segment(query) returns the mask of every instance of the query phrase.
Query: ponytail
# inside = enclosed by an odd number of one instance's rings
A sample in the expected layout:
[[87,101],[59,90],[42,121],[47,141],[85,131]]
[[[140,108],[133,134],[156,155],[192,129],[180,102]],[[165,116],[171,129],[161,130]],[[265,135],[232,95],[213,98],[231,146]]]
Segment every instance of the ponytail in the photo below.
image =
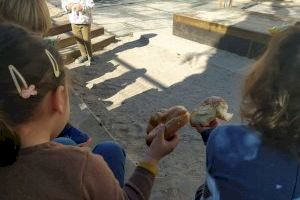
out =
[[17,159],[19,153],[20,147],[20,141],[19,137],[12,132],[6,125],[3,121],[0,121],[0,167],[6,167],[4,166],[12,165]]

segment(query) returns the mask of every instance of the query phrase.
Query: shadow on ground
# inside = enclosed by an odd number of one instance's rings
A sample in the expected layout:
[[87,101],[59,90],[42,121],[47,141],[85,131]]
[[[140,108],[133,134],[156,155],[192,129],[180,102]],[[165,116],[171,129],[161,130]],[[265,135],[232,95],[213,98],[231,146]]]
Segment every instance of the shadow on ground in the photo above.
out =
[[[228,100],[233,113],[235,113],[234,122],[239,122],[239,112],[240,90],[242,79],[240,74],[233,73],[228,70],[220,67],[216,64],[223,55],[222,50],[217,50],[216,53],[209,57],[205,70],[187,77],[182,81],[167,87],[154,78],[148,75],[146,68],[141,68],[134,66],[119,58],[118,54],[125,51],[136,48],[141,48],[147,46],[152,38],[156,36],[155,34],[142,35],[139,39],[121,45],[100,55],[97,59],[99,64],[92,67],[79,67],[71,70],[75,80],[74,88],[98,117],[100,117],[106,127],[114,136],[126,149],[132,160],[140,160],[146,150],[144,143],[144,137],[146,125],[149,117],[152,113],[161,108],[165,108],[176,105],[185,105],[190,111],[203,99],[211,95],[221,96]],[[195,131],[186,126],[181,133],[181,143],[172,155],[162,161],[160,174],[156,181],[152,199],[174,199],[179,200],[192,199],[197,188],[204,180],[205,176],[205,150],[200,137]],[[102,99],[106,99],[116,94],[129,85],[135,82],[139,78],[143,78],[150,82],[156,87],[135,95],[125,100],[117,107],[111,110],[106,109],[112,102],[103,102]],[[106,74],[115,70],[119,65],[112,61],[116,61],[129,70],[122,75],[110,79],[103,82],[98,80]],[[199,59],[203,56],[207,56],[208,51],[201,54],[193,54],[188,56],[184,62],[188,62]],[[229,42],[226,36],[220,38],[217,45],[236,45]],[[86,88],[86,84],[94,79],[91,89]],[[241,23],[249,23],[247,18]]]
[[[202,100],[208,96],[217,95],[229,100],[229,105],[238,105],[239,100],[238,95],[240,79],[240,75],[231,73],[231,72],[215,65],[216,56],[212,56],[208,61],[206,70],[190,76],[180,82],[166,88],[160,81],[148,75],[145,68],[138,68],[124,61],[118,57],[118,53],[131,49],[144,47],[149,44],[149,38],[155,37],[154,33],[149,35],[145,35],[139,39],[122,45],[100,55],[98,59],[99,65],[92,67],[81,67],[70,70],[74,77],[81,80],[76,83],[74,87],[81,97],[101,119],[103,123],[108,129],[126,149],[129,155],[136,161],[142,158],[146,149],[144,142],[144,137],[147,121],[150,115],[164,106],[165,108],[176,105],[185,105],[190,111]],[[204,179],[205,163],[205,150],[200,137],[195,131],[187,127],[181,133],[181,142],[174,154],[163,160],[161,166],[161,171],[159,177],[156,182],[152,199],[184,199],[192,199],[195,191]],[[100,100],[113,96],[118,92],[141,77],[152,83],[156,88],[148,90],[125,100],[120,106],[110,110],[106,109],[111,103]],[[94,85],[92,89],[87,89],[85,83],[93,79],[101,78],[105,74],[114,70],[117,67],[111,63],[116,60],[129,70],[122,75]],[[235,106],[234,113],[239,113]],[[208,56],[205,54],[198,56]],[[227,83],[225,87],[224,82]]]

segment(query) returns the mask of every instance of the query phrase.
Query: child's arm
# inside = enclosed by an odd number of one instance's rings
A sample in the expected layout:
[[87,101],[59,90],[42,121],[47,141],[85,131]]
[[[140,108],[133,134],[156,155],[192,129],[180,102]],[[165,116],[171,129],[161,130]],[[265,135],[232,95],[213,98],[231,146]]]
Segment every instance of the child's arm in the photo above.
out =
[[97,155],[93,155],[89,153],[86,160],[85,167],[83,170],[82,179],[83,194],[90,199],[99,199],[104,196],[108,199],[121,200],[148,200],[150,196],[155,177],[156,176],[149,171],[141,167],[137,167],[129,180],[122,189],[119,184],[116,180],[112,172],[102,157]]
[[82,8],[83,7],[82,11],[84,12],[92,9],[94,6],[95,5],[93,0],[86,0],[84,4],[83,2]]
[[62,0],[62,8],[63,10],[68,12],[71,11],[74,5],[74,3],[71,3],[67,0]]
[[73,5],[76,11],[79,12],[85,12],[89,11],[93,8],[95,4],[94,4],[93,0],[87,0],[83,3],[73,4],[75,5]]
[[219,124],[217,120],[215,120],[211,122],[209,126],[205,127],[204,127],[200,125],[195,125],[194,129],[195,128],[201,135],[205,146],[206,144],[207,146],[207,143],[211,133]]

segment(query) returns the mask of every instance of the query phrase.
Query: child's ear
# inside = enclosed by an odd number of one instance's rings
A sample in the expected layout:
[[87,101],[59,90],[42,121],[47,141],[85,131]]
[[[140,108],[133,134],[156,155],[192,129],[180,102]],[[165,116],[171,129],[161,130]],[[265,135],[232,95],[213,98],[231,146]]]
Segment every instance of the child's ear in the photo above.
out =
[[67,99],[68,92],[65,86],[59,86],[52,94],[52,109],[55,111],[60,113],[64,113],[67,105],[68,97]]

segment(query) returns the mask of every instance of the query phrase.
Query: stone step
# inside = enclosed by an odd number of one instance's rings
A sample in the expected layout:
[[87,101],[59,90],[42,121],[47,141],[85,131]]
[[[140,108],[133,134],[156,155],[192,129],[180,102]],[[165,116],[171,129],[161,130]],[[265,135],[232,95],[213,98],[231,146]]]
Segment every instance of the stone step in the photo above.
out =
[[224,50],[243,56],[254,58],[258,56],[263,52],[271,37],[271,36],[268,30],[274,26],[279,26],[283,24],[293,24],[295,21],[289,18],[282,18],[272,15],[253,12],[249,12],[236,9],[217,9],[205,10],[203,9],[191,14],[189,13],[184,13],[174,14],[173,19],[173,34],[180,37],[218,48]]
[[[116,40],[114,35],[101,35],[103,36],[99,36],[92,39],[92,44],[93,52],[101,50],[105,47],[112,43]],[[65,64],[69,64],[73,62],[76,58],[80,56],[80,52],[76,44],[73,45],[62,49],[61,48],[60,52],[64,60]]]
[[54,21],[51,28],[45,36],[53,36],[57,35],[71,31],[71,25],[69,21]]
[[[70,30],[69,32],[58,35],[60,39],[60,40],[56,47],[59,49],[60,49],[76,44],[76,41],[74,36],[72,32]],[[92,25],[91,32],[91,37],[94,38],[100,36],[104,34],[104,28],[100,26]]]

